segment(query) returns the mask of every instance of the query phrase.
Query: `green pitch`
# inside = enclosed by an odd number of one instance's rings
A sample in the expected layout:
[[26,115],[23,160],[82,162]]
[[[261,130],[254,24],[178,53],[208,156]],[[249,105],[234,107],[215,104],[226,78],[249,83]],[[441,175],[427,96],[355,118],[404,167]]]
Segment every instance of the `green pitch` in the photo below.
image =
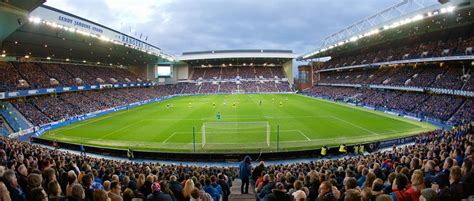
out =
[[[178,97],[125,110],[62,127],[45,133],[41,137],[70,143],[121,149],[128,149],[150,151],[191,152],[195,147],[197,152],[238,152],[275,151],[279,140],[280,151],[301,149],[316,148],[326,145],[353,144],[402,137],[436,129],[430,124],[418,122],[358,107],[292,94],[247,94],[243,95],[213,95]],[[207,122],[257,122],[254,127],[250,126],[229,124],[212,124],[214,128],[206,128],[205,145],[202,144],[202,125]],[[266,140],[266,126],[268,122],[270,133],[270,145]],[[193,144],[193,127],[195,136]],[[217,119],[220,112],[220,120]]]

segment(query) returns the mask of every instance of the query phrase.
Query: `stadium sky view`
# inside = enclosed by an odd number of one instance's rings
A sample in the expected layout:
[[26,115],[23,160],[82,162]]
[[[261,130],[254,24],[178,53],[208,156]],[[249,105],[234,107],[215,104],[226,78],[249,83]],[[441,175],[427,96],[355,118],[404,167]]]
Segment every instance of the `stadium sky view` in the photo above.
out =
[[347,26],[356,21],[381,10],[400,1],[398,0],[366,0],[362,3],[355,0],[246,0],[231,1],[221,0],[201,0],[197,1],[187,0],[136,0],[132,1],[124,0],[84,0],[79,2],[72,0],[48,0],[46,4],[88,19],[117,30],[144,40],[148,37],[147,42],[157,46],[174,55],[179,55],[183,52],[190,51],[230,49],[289,49],[301,55],[316,48],[325,37]]

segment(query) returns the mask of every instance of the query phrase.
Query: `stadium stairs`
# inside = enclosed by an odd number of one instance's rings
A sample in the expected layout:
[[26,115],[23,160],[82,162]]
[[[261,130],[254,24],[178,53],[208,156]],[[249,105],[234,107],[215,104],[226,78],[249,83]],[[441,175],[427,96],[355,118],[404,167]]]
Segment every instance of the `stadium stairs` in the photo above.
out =
[[234,179],[231,189],[231,193],[229,197],[229,201],[253,201],[256,199],[255,196],[254,192],[252,188],[254,187],[250,186],[249,187],[249,194],[241,194],[240,190],[241,184],[241,180],[239,179]]
[[5,119],[1,114],[0,117],[0,136],[7,136],[9,133],[13,133],[13,129],[9,126]]
[[17,110],[13,106],[11,103],[4,102],[0,102],[0,113],[5,119],[8,124],[13,130],[15,132],[17,132],[21,130],[25,130],[34,126]]

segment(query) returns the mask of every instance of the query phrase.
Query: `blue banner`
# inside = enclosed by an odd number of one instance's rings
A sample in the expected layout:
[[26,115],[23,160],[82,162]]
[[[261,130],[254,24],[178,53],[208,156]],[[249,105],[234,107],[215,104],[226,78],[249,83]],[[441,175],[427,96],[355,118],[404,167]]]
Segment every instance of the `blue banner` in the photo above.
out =
[[91,85],[77,86],[65,87],[49,88],[35,89],[27,90],[23,90],[8,92],[0,92],[0,99],[7,99],[19,97],[24,97],[31,96],[48,94],[55,93],[60,93],[69,92],[80,91],[95,90],[103,88],[114,88],[135,87],[148,86],[152,86],[152,83],[139,83],[137,84],[116,84],[112,85],[108,84],[102,85]]

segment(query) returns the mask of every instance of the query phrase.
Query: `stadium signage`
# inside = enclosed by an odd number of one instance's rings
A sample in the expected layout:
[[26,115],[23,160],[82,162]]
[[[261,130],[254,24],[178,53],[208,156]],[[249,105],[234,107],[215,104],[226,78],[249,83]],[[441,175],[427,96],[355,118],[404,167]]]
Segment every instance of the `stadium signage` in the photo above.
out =
[[380,142],[379,147],[379,148],[392,147],[394,145],[398,145],[402,144],[411,143],[415,141],[415,137],[414,136],[410,136],[410,137],[401,138],[389,140],[384,141]]
[[410,119],[418,121],[422,121],[422,119],[420,118],[415,117],[408,115],[404,115],[404,117]]
[[125,45],[138,49],[151,54],[162,55],[167,55],[162,53],[160,49],[154,46],[142,41],[140,35],[140,39],[135,38],[122,33],[85,19],[78,17],[63,11],[45,6],[41,6],[31,12],[29,16],[37,18],[49,25],[56,28],[64,28],[69,31],[76,33],[80,33],[102,39],[106,39],[107,41]]
[[384,113],[396,116],[400,116],[401,115],[395,112],[389,111],[384,111]]
[[19,92],[9,92],[8,95],[8,97],[14,97],[18,96]]
[[82,28],[91,30],[99,33],[103,33],[103,30],[97,27],[87,23],[72,19],[68,17],[63,16],[59,15],[61,16],[58,16],[58,20],[69,24],[75,26],[80,27]]
[[[62,87],[54,88],[46,88],[30,90],[23,90],[11,92],[1,92],[0,95],[0,99],[5,99],[9,98],[22,97],[37,95],[47,94],[54,93],[59,93],[73,91],[90,90],[94,90],[99,89],[99,86],[100,85],[85,85],[83,86]],[[145,84],[141,85],[137,84],[127,84],[123,85],[121,84],[117,84],[116,88],[131,86],[131,87],[136,86],[150,86],[149,84]],[[100,87],[101,88],[110,88],[114,85],[106,84]]]

